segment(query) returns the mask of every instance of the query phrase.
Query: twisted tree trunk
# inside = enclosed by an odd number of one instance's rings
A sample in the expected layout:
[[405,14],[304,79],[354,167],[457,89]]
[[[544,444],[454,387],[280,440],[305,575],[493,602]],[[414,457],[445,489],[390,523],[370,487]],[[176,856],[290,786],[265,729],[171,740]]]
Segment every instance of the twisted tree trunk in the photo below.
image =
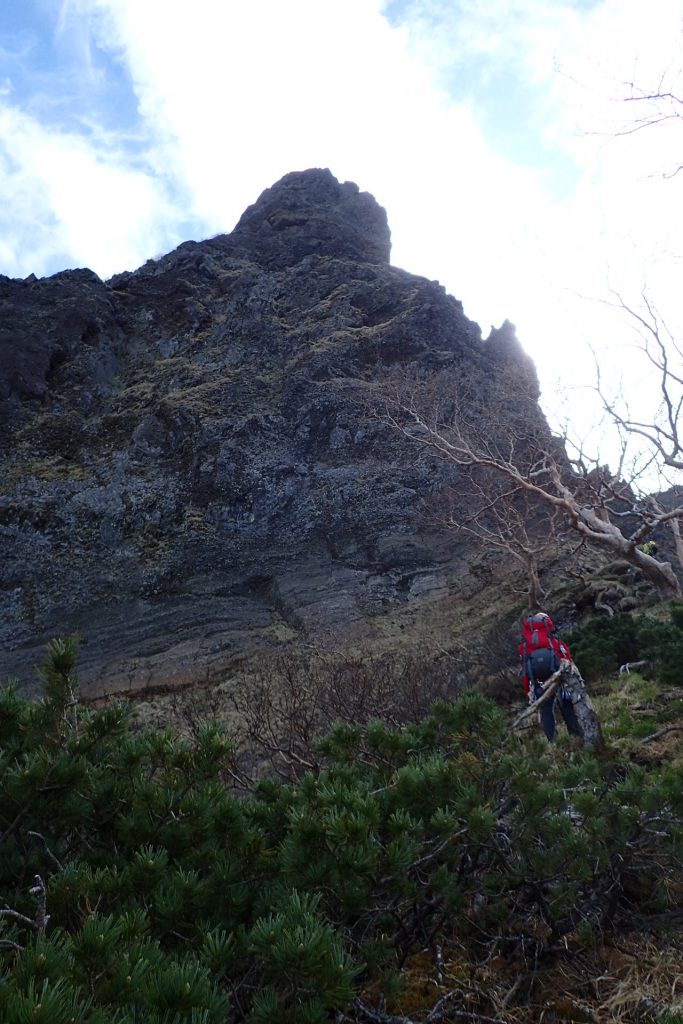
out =
[[512,727],[514,729],[549,700],[555,701],[558,690],[562,690],[569,695],[580,731],[582,744],[590,750],[597,751],[604,748],[604,741],[599,720],[596,714],[580,673],[574,664],[568,661],[562,661],[560,667],[543,685],[543,694],[519,715],[514,721]]
[[570,695],[578,724],[581,731],[583,745],[589,749],[596,751],[604,748],[604,741],[599,720],[596,714],[580,673],[572,662],[563,661],[559,670],[561,677],[560,685],[563,690]]

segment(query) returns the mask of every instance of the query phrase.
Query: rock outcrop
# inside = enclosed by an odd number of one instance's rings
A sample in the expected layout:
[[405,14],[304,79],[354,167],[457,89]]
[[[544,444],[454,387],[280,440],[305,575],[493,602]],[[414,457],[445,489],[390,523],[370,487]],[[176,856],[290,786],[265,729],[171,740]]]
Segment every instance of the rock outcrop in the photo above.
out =
[[424,524],[421,503],[443,482],[444,472],[363,412],[363,393],[401,366],[465,371],[485,389],[492,380],[522,379],[540,430],[548,429],[537,406],[536,372],[507,324],[483,341],[479,329],[439,284],[407,273],[389,264],[390,238],[385,212],[371,196],[319,169],[289,174],[259,198],[229,235],[184,244],[167,256],[104,282],[87,270],[66,271],[47,279],[0,280],[0,402],[2,477],[0,512],[3,671],[31,687],[36,659],[46,638],[75,629],[82,633],[81,683],[89,693],[207,680],[258,645],[331,637],[369,637],[383,616],[409,604],[442,598],[468,568],[472,543]]

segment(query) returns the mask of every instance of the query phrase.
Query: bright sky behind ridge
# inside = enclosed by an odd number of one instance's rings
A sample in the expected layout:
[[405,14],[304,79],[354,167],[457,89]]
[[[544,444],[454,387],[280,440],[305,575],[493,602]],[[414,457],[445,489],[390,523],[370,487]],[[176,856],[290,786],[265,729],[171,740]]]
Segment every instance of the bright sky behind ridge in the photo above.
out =
[[200,239],[231,230],[243,210],[285,173],[318,165],[372,193],[389,213],[395,265],[442,282],[484,331],[510,318],[540,371],[545,411],[552,413],[558,376],[569,384],[593,379],[585,342],[609,351],[613,367],[627,368],[631,334],[617,314],[597,301],[614,290],[636,305],[643,287],[675,330],[679,326],[683,175],[674,173],[683,159],[683,122],[677,117],[633,133],[632,120],[651,111],[624,98],[658,90],[682,93],[683,2],[677,0],[326,0],[0,0],[0,273],[20,277],[87,265],[104,278],[166,252],[188,238]]

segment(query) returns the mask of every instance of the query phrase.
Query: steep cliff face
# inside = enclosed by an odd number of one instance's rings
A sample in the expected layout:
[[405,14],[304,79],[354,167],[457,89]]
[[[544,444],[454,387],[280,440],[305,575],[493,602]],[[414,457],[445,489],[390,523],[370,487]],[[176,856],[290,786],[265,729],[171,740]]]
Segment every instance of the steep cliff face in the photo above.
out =
[[440,285],[389,266],[390,237],[385,212],[370,195],[320,169],[287,175],[248,208],[232,234],[182,246],[163,258],[104,283],[87,270],[67,271],[45,280],[0,280],[0,399],[2,478],[0,509],[3,669],[30,686],[37,652],[48,636],[78,628],[84,637],[81,682],[90,693],[210,678],[254,646],[298,638],[371,635],[379,619],[402,606],[442,597],[469,566],[471,543],[423,525],[422,501],[443,482],[444,472],[363,412],[363,393],[402,366],[467,373],[485,389],[493,381],[520,380],[540,429],[546,429],[538,407],[536,375],[507,324],[484,342],[479,329]]

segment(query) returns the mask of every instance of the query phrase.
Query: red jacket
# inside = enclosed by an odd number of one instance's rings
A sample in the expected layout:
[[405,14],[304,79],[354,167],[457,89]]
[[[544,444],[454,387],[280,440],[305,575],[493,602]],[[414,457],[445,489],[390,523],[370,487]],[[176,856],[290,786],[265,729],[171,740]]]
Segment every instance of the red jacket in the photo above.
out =
[[538,649],[551,647],[560,660],[573,661],[568,647],[564,642],[553,635],[554,626],[550,618],[546,615],[543,622],[538,621],[539,617],[533,616],[523,622],[523,638],[519,645],[519,655],[521,660],[523,683],[526,694],[529,695],[530,681],[525,670],[524,655]]

